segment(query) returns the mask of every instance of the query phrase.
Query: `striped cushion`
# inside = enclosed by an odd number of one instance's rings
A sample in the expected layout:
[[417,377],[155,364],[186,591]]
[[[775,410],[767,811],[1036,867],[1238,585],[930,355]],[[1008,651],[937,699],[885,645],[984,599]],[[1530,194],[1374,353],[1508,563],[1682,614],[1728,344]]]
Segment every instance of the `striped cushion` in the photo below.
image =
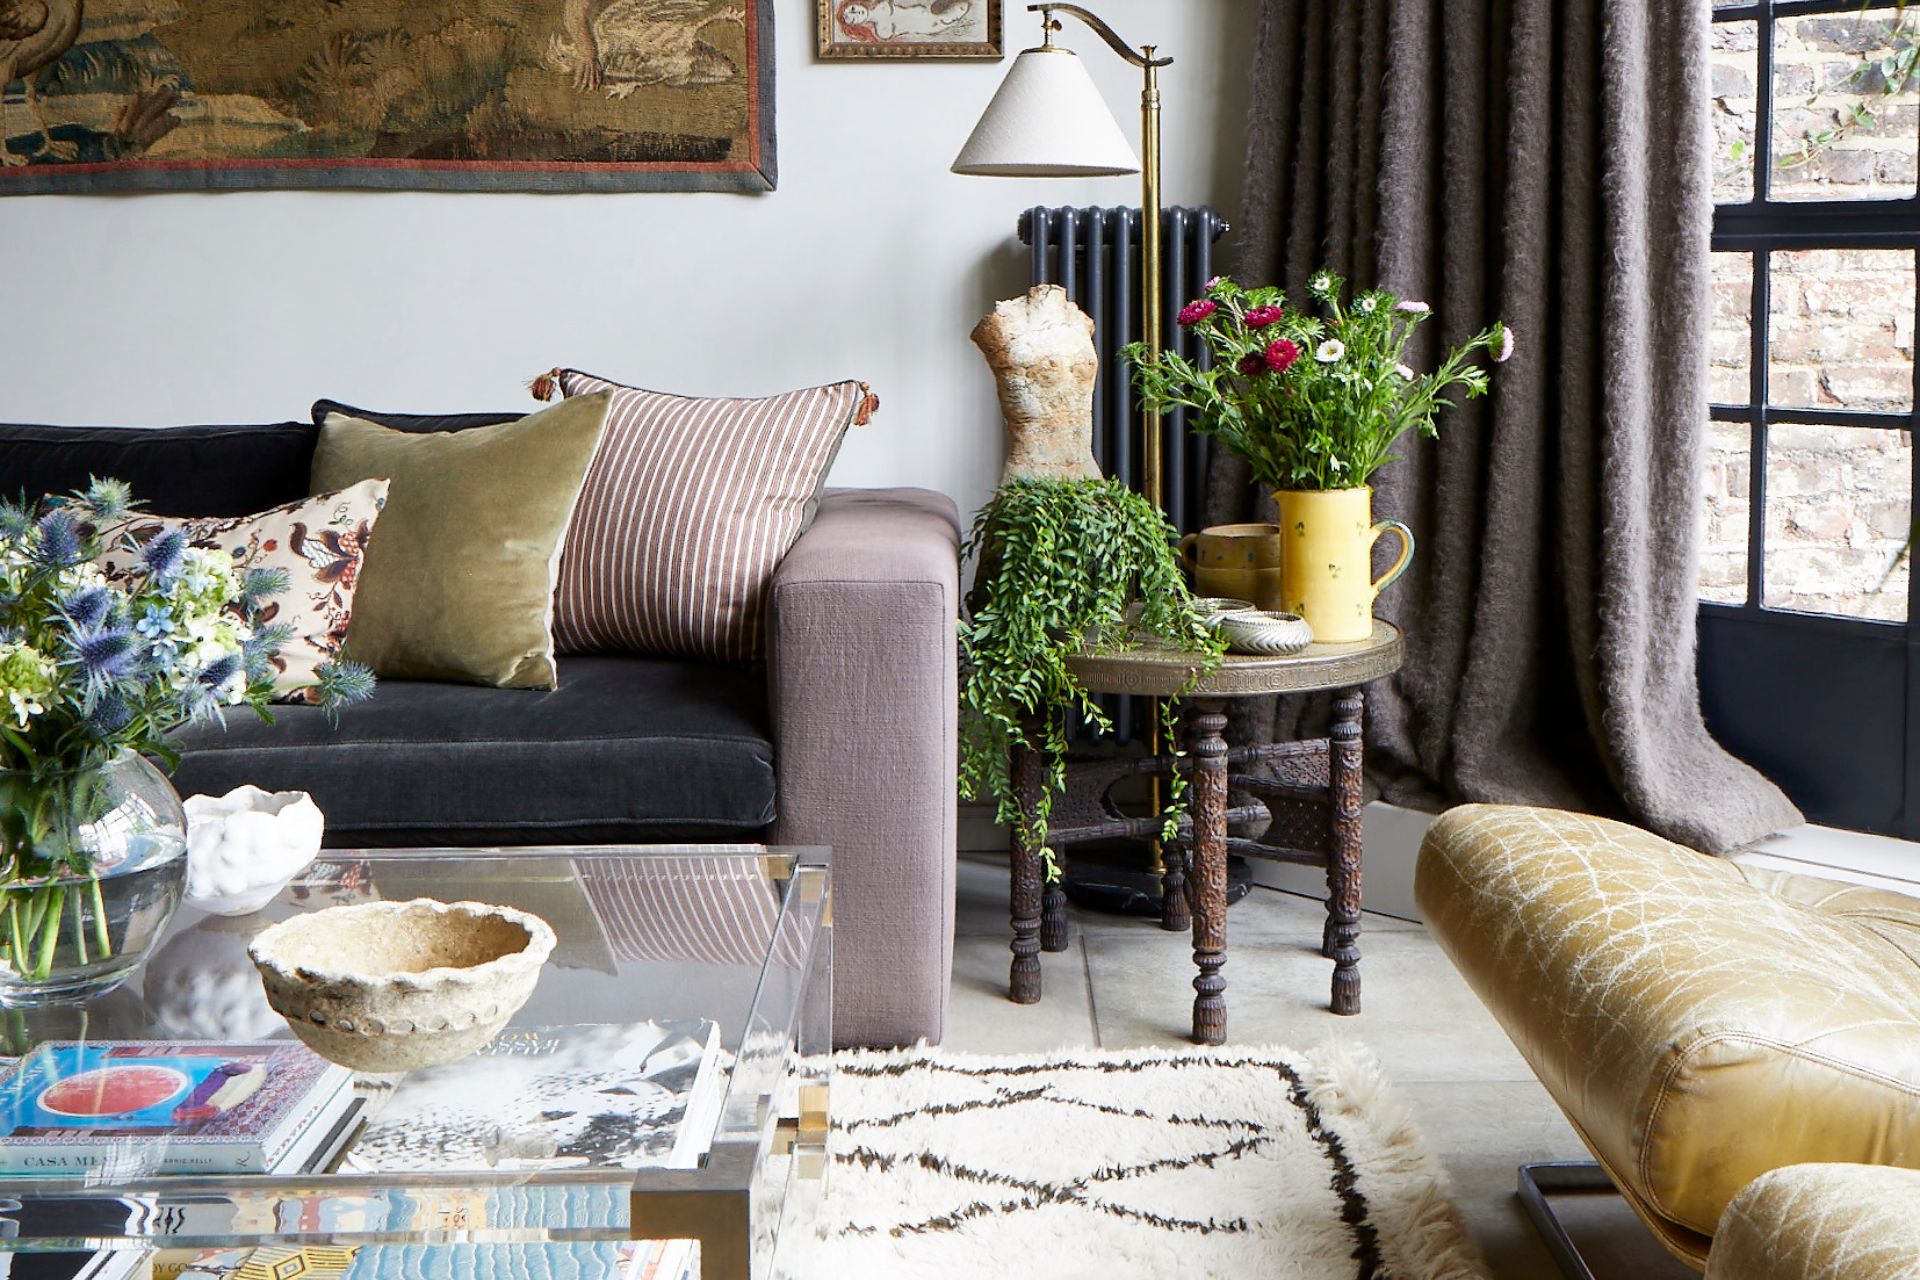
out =
[[614,392],[602,442],[585,482],[564,550],[556,602],[555,636],[560,652],[628,651],[728,662],[754,662],[762,655],[764,598],[775,570],[810,518],[821,486],[849,424],[866,421],[876,403],[863,383],[849,381],[758,399],[692,398],[632,388],[572,370],[558,370],[535,381],[536,397]]

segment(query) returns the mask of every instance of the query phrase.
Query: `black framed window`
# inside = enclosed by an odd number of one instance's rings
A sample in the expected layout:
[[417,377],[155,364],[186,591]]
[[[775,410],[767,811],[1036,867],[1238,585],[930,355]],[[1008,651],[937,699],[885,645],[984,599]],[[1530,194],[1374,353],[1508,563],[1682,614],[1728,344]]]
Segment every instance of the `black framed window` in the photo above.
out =
[[[1920,7],[1845,0],[1715,0],[1711,59],[1717,150],[1713,244],[1712,401],[1701,513],[1702,682],[1710,720],[1733,745],[1786,783],[1815,818],[1915,835],[1920,798],[1907,761],[1920,759],[1920,650],[1905,547],[1913,527],[1920,384],[1916,382],[1915,329],[1920,293]],[[1752,705],[1774,703],[1811,662],[1873,666],[1872,686],[1831,693],[1837,719],[1857,718],[1844,699],[1898,711],[1891,772],[1849,782],[1845,768],[1822,780],[1799,757],[1840,751],[1841,723],[1785,729],[1789,741],[1763,746]],[[1848,644],[1876,645],[1870,662]]]
[[1861,6],[1858,0],[1774,0],[1770,3],[1716,4],[1713,70],[1719,149],[1714,236],[1713,418],[1708,456],[1701,599],[1723,607],[1783,610],[1904,625],[1912,612],[1902,549],[1912,526],[1916,254],[1919,250],[1920,77],[1912,76],[1912,58],[1920,55],[1920,11]]

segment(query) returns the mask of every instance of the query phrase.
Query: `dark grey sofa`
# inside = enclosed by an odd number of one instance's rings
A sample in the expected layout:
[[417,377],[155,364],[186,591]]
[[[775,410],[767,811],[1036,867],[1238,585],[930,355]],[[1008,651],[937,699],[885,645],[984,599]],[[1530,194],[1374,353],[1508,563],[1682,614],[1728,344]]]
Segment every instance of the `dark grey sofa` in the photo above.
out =
[[[952,950],[955,836],[955,633],[958,527],[952,502],[922,489],[828,490],[815,520],[780,566],[769,602],[768,666],[761,670],[623,655],[562,656],[559,689],[545,693],[392,679],[332,728],[315,708],[280,707],[272,727],[246,716],[186,731],[176,784],[182,793],[220,793],[244,783],[312,792],[327,817],[329,845],[343,847],[767,840],[832,846],[835,883],[835,1037],[843,1044],[889,1045],[942,1037]],[[252,427],[132,428],[0,427],[0,493],[63,492],[101,474],[126,478],[153,511],[168,514],[247,514],[302,496],[316,428],[293,422]]]

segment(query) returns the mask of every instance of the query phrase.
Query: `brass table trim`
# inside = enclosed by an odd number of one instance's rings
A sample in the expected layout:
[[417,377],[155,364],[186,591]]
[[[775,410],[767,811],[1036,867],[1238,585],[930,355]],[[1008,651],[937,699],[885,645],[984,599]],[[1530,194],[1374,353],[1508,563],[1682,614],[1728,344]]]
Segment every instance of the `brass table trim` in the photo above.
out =
[[1395,672],[1405,658],[1402,634],[1392,624],[1376,620],[1369,640],[1342,644],[1314,644],[1297,654],[1278,657],[1227,654],[1213,672],[1201,674],[1206,663],[1201,655],[1158,647],[1111,651],[1091,649],[1066,659],[1070,671],[1089,692],[1164,697],[1242,697],[1330,690],[1365,684]]

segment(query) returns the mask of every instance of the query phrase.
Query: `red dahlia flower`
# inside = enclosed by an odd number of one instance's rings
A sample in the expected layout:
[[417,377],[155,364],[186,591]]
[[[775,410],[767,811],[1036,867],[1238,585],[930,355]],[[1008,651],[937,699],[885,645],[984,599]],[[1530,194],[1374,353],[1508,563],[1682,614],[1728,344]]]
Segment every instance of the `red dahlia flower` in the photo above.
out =
[[1246,312],[1245,322],[1248,328],[1258,330],[1269,326],[1281,320],[1284,314],[1283,308],[1275,305],[1253,307]]
[[1266,373],[1270,370],[1267,358],[1262,352],[1252,352],[1242,357],[1236,367],[1241,374],[1247,377],[1256,377]]
[[1217,304],[1211,300],[1201,299],[1187,303],[1179,313],[1177,319],[1179,325],[1189,327],[1197,324],[1206,319],[1217,311]]
[[1293,341],[1283,338],[1276,340],[1267,346],[1261,358],[1266,368],[1276,374],[1283,373],[1299,359],[1302,350]]

